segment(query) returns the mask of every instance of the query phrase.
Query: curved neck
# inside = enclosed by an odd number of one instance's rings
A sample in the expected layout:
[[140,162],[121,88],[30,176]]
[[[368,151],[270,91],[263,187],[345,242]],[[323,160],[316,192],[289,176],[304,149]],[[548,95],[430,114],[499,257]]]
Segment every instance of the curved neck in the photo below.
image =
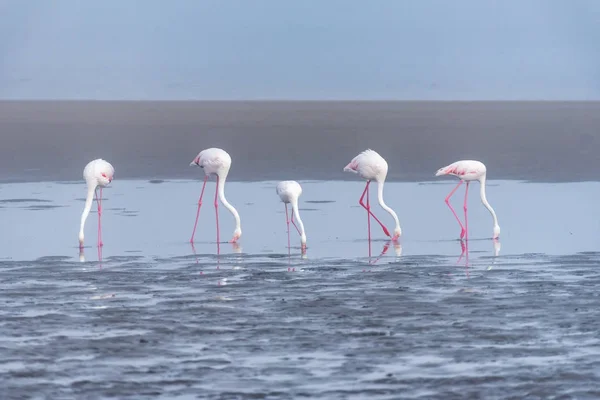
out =
[[292,198],[291,204],[294,217],[295,216],[299,226],[300,230],[301,240],[303,244],[306,243],[306,236],[304,226],[299,213],[298,204],[298,199],[294,198],[293,200]]
[[227,174],[223,174],[222,176],[217,175],[218,183],[218,195],[220,200],[224,207],[228,209],[234,217],[236,225],[236,230],[241,229],[241,223],[239,215],[236,209],[229,203],[225,197],[224,192],[224,188],[227,176]]
[[399,220],[396,214],[391,208],[386,205],[383,199],[383,191],[384,183],[383,181],[379,181],[377,182],[378,186],[377,191],[378,201],[381,207],[390,214],[393,218],[395,222],[395,231],[398,232],[400,231],[400,225]]
[[495,212],[487,200],[486,195],[486,176],[484,175],[480,180],[480,192],[481,200],[483,204],[488,210],[492,216],[494,222],[494,226],[498,226],[498,220]]
[[83,243],[84,232],[84,228],[86,220],[90,212],[93,201],[95,190],[98,185],[92,184],[88,184],[88,190],[85,203],[84,209],[82,213],[80,226],[79,239]]

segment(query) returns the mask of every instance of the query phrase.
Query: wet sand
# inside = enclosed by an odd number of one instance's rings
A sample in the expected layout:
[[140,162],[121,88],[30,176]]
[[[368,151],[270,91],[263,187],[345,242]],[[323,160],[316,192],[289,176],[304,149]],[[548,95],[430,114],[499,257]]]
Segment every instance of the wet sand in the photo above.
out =
[[598,317],[599,253],[559,257],[505,258],[490,270],[488,261],[478,260],[468,270],[451,259],[438,256],[384,260],[374,266],[348,261],[313,261],[282,257],[228,257],[218,270],[213,256],[147,259],[134,255],[110,258],[102,267],[49,257],[32,263],[0,262],[0,302],[7,305],[0,312],[0,396],[4,399],[52,398],[185,399],[466,399],[598,399],[599,359]]
[[223,147],[234,159],[229,179],[236,181],[291,179],[338,180],[355,179],[341,170],[353,156],[368,147],[378,150],[390,164],[388,179],[394,181],[432,180],[437,168],[459,159],[477,158],[487,164],[491,179],[514,179],[549,182],[597,180],[600,174],[600,102],[102,102],[0,101],[0,182],[55,180],[80,180],[83,167],[89,160],[99,157],[107,159],[115,166],[117,179],[173,179],[199,176],[188,165],[199,150],[209,147]]

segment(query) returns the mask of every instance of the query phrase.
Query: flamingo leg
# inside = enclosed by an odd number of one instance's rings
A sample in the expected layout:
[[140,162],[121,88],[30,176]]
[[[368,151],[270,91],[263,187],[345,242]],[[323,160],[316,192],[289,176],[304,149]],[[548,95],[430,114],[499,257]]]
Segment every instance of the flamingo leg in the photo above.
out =
[[465,222],[465,237],[467,241],[468,239],[468,230],[467,203],[468,197],[469,183],[471,183],[467,181],[466,184],[465,197],[464,201],[464,205],[463,210],[464,208]]
[[[198,265],[199,261],[197,255],[197,253],[195,247],[193,243],[191,243],[191,247],[193,252],[196,259],[196,262]],[[201,271],[200,274],[203,274]]]
[[[217,174],[216,179],[216,186],[214,202],[215,211],[216,219],[216,231],[217,239],[216,237],[217,249],[217,268],[215,269],[220,269],[220,236],[219,225],[218,204],[218,200],[217,195],[218,197],[219,181],[219,177]],[[220,282],[219,280],[219,284],[220,286]]]
[[[289,225],[290,221],[288,217],[288,207],[287,203],[284,203],[285,208],[286,212],[287,235],[288,241],[288,272],[292,271],[291,262],[291,254],[290,235],[290,229]],[[292,220],[293,218],[293,209],[292,211]]]
[[98,247],[98,253],[99,267],[102,268],[102,261],[103,257],[102,252],[102,247]]
[[[371,212],[370,207],[369,201],[368,190],[370,182],[370,180],[368,180],[365,189],[359,201],[359,204],[368,211],[368,215],[372,217],[379,223],[382,228],[385,235],[389,237],[391,237],[391,236],[388,230],[378,218]],[[370,219],[368,219],[369,229],[369,241],[370,239]],[[364,201],[365,194],[367,197],[367,204],[365,205],[363,199]]]
[[216,188],[215,193],[214,204],[216,217],[216,221],[217,241],[217,245],[220,241],[219,221],[218,208],[218,197],[219,181],[219,177],[217,174],[216,181]]
[[450,203],[450,199],[451,197],[458,189],[463,182],[464,181],[460,180],[456,187],[455,187],[445,199],[445,201],[448,206],[459,224],[461,228],[461,232],[460,236],[461,240],[465,235],[466,231],[459,218],[455,211]]
[[[286,215],[287,234],[288,242],[288,249],[290,249],[290,229],[289,224],[290,226],[290,221],[288,217],[288,208],[287,203],[284,203]],[[293,211],[292,214],[293,216]]]
[[370,196],[368,188],[369,188],[369,182],[371,181],[368,181],[366,187],[367,192],[366,193],[366,205],[368,221],[368,233],[369,253],[369,260],[370,260],[372,256],[371,241],[371,233],[370,214],[371,216],[370,207]]
[[[220,269],[220,244],[218,240],[216,244],[217,246],[217,265],[216,269]],[[220,282],[219,280],[219,284],[220,286]]]
[[297,225],[295,224],[294,219],[294,212],[292,209],[291,218],[291,222],[294,226],[296,229],[299,235],[301,235],[301,232]]
[[[371,257],[371,239],[370,218],[370,210],[369,195],[368,190],[370,182],[371,181],[367,181],[365,188],[361,197],[359,200],[359,204],[364,208],[367,210],[368,228],[368,238],[369,256],[369,260]],[[365,206],[364,202],[364,198],[366,194],[367,199],[367,203]]]
[[102,196],[102,189],[100,186],[100,195],[98,195],[98,187],[95,191],[96,200],[98,209],[97,214],[98,212],[98,244],[97,242],[98,247],[103,247],[102,236],[101,220],[102,210],[101,200]]
[[197,213],[194,226],[192,235],[190,241],[193,244],[198,221],[200,212],[200,209],[202,204],[202,200],[207,180],[208,180],[208,176],[205,176],[204,182],[203,185],[199,199],[198,204]]

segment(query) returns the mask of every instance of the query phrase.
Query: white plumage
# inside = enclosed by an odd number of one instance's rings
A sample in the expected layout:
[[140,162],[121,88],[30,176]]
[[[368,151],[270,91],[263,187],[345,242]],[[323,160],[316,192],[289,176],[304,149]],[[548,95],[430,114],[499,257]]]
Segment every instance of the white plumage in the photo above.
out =
[[374,180],[378,182],[383,182],[386,178],[388,170],[388,165],[386,160],[374,150],[368,149],[355,156],[352,160],[344,169],[344,171],[356,173],[364,179],[369,180]]
[[[441,168],[436,172],[436,176],[442,176],[446,175],[455,176],[461,180],[459,183],[446,198],[446,202],[461,227],[461,239],[466,236],[468,232],[467,219],[467,209],[466,211],[468,188],[469,182],[476,180],[480,181],[480,195],[482,203],[489,211],[493,219],[493,239],[499,238],[500,232],[500,228],[498,224],[498,220],[495,212],[487,200],[486,195],[486,186],[487,168],[482,162],[474,160],[461,160]],[[464,227],[449,202],[451,197],[459,187],[463,181],[467,183],[465,194],[465,200],[464,204],[465,212],[465,225]]]
[[[397,239],[401,234],[400,224],[396,213],[390,207],[386,205],[383,199],[383,189],[388,170],[388,165],[385,159],[374,150],[368,149],[355,156],[351,161],[343,170],[355,173],[368,181],[364,192],[368,194],[368,187],[371,180],[375,180],[378,185],[378,201],[381,207],[389,213],[393,218],[395,222],[395,226],[393,240]],[[372,213],[368,208],[369,214],[373,216],[383,229],[386,235],[391,236],[386,228]],[[360,202],[365,209],[367,208],[362,202],[362,196]]]
[[[233,236],[231,242],[234,243],[240,238],[242,233],[241,228],[241,221],[237,211],[226,199],[224,193],[224,189],[227,177],[231,167],[232,160],[229,154],[224,150],[217,148],[208,148],[199,153],[190,164],[190,166],[197,166],[204,169],[205,174],[207,178],[212,175],[216,175],[217,179],[217,193],[222,204],[230,211],[234,218],[236,223]],[[189,242],[193,242],[199,215],[204,187],[203,185],[202,193],[199,201],[196,219],[192,236]],[[218,213],[217,216],[217,243],[219,240],[219,236]],[[204,185],[207,183],[205,179]],[[216,202],[214,207],[217,207]]]
[[[102,188],[108,185],[112,180],[114,176],[114,168],[110,163],[102,159],[96,159],[88,163],[83,170],[83,177],[85,180],[88,188],[84,209],[81,218],[79,236],[79,240],[80,248],[83,248],[84,242],[84,231],[85,223],[90,211],[93,201],[94,195],[95,193],[100,200],[98,203],[98,217],[99,221],[98,232],[98,246],[102,247],[103,245],[101,237],[101,206]],[[96,190],[98,188],[100,188],[100,193],[99,198]]]
[[[301,238],[301,244],[303,249],[305,248],[307,239],[303,222],[300,216],[298,206],[298,199],[302,193],[302,189],[299,183],[295,181],[282,181],[277,184],[276,191],[283,203],[286,204],[286,214],[287,212],[287,204],[291,204],[292,210],[292,215],[291,220],[293,221],[294,216],[296,217],[299,227],[298,227]],[[289,229],[289,222],[286,220],[288,224],[288,231]]]

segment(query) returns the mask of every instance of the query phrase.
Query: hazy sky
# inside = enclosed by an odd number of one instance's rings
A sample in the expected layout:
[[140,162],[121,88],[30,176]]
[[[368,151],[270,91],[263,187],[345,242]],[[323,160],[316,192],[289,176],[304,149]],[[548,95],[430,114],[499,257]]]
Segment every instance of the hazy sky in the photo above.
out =
[[0,0],[0,98],[177,99],[600,99],[600,0],[183,0]]

